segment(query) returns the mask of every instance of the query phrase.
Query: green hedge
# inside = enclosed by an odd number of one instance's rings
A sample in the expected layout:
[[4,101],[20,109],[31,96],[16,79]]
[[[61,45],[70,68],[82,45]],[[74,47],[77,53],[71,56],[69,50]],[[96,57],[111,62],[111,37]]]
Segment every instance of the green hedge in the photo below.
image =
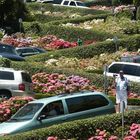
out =
[[[107,53],[105,52],[112,53],[116,51],[116,49],[114,42],[112,41],[103,41],[105,42],[96,43],[95,45],[81,46],[73,48],[64,49],[55,51],[49,52],[45,54],[42,54],[34,56],[29,57],[26,59],[30,61],[43,62],[51,58],[58,58],[62,56],[69,57],[86,58],[91,58],[95,56],[96,55],[100,55],[102,53]],[[140,47],[140,35],[135,35],[122,39],[120,39],[117,43],[118,48],[117,49],[120,48],[122,49],[123,48],[127,49],[129,51],[137,51]]]
[[91,40],[102,41],[113,36],[112,34],[106,33],[101,31],[97,31],[78,28],[72,27],[64,27],[56,25],[40,24],[42,23],[36,22],[24,22],[24,30],[27,34],[40,35],[38,36],[49,35],[55,35],[59,38],[61,38],[68,41],[77,41],[78,37],[81,37],[82,40],[85,41]]
[[106,13],[106,11],[102,10],[87,9],[85,8],[76,8],[61,6],[53,6],[52,4],[48,4],[34,3],[27,3],[26,6],[28,10],[29,8],[29,11],[34,11],[32,12],[36,11],[34,12],[39,11],[41,11],[41,7],[42,9],[43,7],[44,11],[57,12],[62,12],[63,14],[63,11],[66,15],[68,13],[69,15],[69,13],[73,14],[78,13],[81,15],[93,14],[94,15]]
[[[2,136],[1,140],[44,140],[49,136],[57,136],[61,139],[66,139],[75,138],[80,140],[81,139],[87,139],[91,136],[95,135],[96,131],[96,129],[106,130],[112,134],[114,134],[117,129],[122,126],[122,118],[121,114],[111,114],[113,115],[100,116],[88,119],[79,120],[56,125],[46,128],[36,130],[27,132],[25,133],[3,137]],[[140,116],[140,111],[129,111],[124,114],[125,126],[125,127],[129,125],[129,126],[133,123],[140,123],[140,119],[138,119]],[[115,134],[120,136],[122,135],[118,133]],[[119,132],[121,133],[121,131]]]
[[95,19],[102,19],[106,20],[107,17],[113,15],[109,13],[104,14],[92,15],[88,15],[76,18],[72,19],[66,19],[54,21],[47,23],[51,25],[56,25],[69,23],[73,23],[77,24],[82,23],[86,21],[89,21]]
[[[128,105],[138,105],[139,107],[140,103],[140,99],[136,98],[129,98],[128,101]],[[111,99],[114,104],[116,104],[116,101],[115,96],[109,96],[110,100]],[[39,100],[39,94],[35,97],[38,97]]]

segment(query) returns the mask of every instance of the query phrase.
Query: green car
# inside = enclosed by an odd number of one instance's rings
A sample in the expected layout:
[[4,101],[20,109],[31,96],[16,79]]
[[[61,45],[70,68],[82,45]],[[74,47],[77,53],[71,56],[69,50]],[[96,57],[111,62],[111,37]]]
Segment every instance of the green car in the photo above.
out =
[[50,126],[54,124],[57,124],[78,119],[81,119],[95,116],[100,115],[112,113],[115,113],[115,109],[114,105],[104,93],[99,92],[83,91],[84,92],[80,92],[71,94],[62,94],[57,96],[36,100],[31,102],[27,104],[19,110],[16,114],[11,117],[11,119],[5,122],[0,124],[0,136],[1,136],[18,133],[27,131],[31,130]]

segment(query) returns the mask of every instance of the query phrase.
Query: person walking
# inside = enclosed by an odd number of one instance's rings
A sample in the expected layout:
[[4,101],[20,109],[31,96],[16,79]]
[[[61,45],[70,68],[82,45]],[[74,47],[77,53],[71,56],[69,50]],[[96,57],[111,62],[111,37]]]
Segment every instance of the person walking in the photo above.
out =
[[129,83],[126,77],[124,77],[124,72],[121,70],[120,69],[119,76],[117,76],[115,80],[116,92],[116,113],[118,113],[122,112],[122,110],[123,108],[126,112],[127,110],[127,100],[129,92]]

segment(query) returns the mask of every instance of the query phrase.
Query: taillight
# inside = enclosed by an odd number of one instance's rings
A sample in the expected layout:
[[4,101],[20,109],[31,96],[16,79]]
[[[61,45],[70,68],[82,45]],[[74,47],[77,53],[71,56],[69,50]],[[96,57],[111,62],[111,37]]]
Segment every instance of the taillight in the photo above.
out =
[[25,84],[19,84],[19,90],[25,91]]

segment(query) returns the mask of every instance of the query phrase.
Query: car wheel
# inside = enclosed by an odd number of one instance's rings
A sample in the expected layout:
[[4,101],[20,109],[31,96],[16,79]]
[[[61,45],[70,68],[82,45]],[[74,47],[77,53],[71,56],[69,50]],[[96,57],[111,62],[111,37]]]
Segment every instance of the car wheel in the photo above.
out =
[[7,92],[3,91],[2,94],[0,91],[0,100],[7,99],[9,99],[11,96],[11,94]]

